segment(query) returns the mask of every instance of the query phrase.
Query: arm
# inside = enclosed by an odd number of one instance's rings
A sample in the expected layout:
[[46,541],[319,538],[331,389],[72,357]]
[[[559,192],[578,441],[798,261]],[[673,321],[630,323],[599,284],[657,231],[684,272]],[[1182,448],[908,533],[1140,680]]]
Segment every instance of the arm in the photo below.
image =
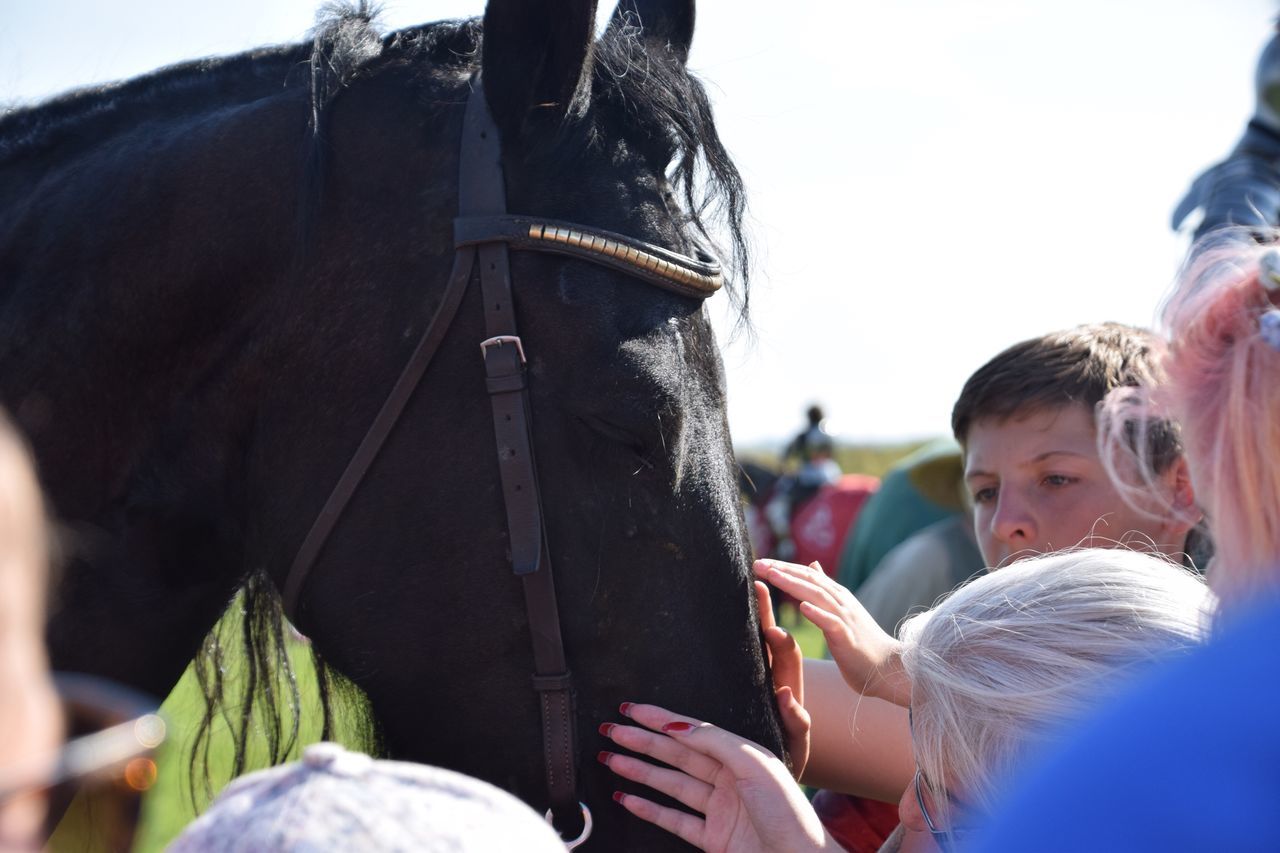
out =
[[809,760],[799,780],[804,784],[896,803],[911,780],[915,766],[906,709],[881,699],[863,696],[847,686],[834,661],[805,659],[803,665],[805,688],[805,706],[811,719]]
[[1255,111],[1235,148],[1226,159],[1200,174],[1174,212],[1172,224],[1176,230],[1195,208],[1202,208],[1205,214],[1194,235],[1197,239],[1217,228],[1229,225],[1261,226],[1276,225],[1280,217],[1280,115],[1277,111],[1277,95],[1280,91],[1280,36],[1273,36],[1258,60],[1255,78]]

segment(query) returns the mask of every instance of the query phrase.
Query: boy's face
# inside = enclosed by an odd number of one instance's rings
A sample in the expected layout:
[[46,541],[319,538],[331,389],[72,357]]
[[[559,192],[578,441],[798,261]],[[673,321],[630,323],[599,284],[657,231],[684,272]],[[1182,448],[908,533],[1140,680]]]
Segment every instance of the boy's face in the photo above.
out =
[[[998,567],[1027,556],[1073,547],[1111,547],[1122,545],[1148,550],[1155,549],[1171,556],[1183,551],[1188,525],[1150,517],[1130,507],[1115,488],[1098,455],[1093,411],[1083,404],[1069,404],[1061,407],[1035,410],[1006,419],[980,419],[972,423],[965,441],[965,483],[974,504],[975,533],[987,566]],[[1172,490],[1177,465],[1164,475]]]

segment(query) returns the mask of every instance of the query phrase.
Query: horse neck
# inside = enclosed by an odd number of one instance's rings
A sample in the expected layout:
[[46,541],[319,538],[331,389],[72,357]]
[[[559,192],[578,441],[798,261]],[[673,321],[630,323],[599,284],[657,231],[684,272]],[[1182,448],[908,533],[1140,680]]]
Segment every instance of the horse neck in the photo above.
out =
[[74,134],[9,158],[0,169],[0,264],[6,286],[0,297],[0,387],[4,402],[30,434],[61,512],[88,516],[122,490],[145,449],[163,427],[199,407],[244,362],[289,265],[307,119],[305,93],[287,90],[268,98],[249,98],[237,104],[214,98],[206,110],[188,108],[170,117],[141,108],[137,123],[119,125],[89,145]]

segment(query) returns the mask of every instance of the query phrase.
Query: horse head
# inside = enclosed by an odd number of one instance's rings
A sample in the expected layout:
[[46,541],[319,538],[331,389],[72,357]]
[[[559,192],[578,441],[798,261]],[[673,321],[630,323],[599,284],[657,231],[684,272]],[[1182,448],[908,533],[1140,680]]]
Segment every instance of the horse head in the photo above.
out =
[[[685,67],[694,23],[693,2],[624,1],[597,39],[594,2],[490,1],[483,22],[443,23],[378,37],[359,11],[318,32],[307,81],[298,82],[299,48],[235,58],[220,68],[189,66],[145,87],[144,122],[63,104],[58,120],[25,119],[15,168],[0,176],[0,203],[20,212],[0,249],[0,264],[19,271],[3,316],[12,328],[84,333],[67,347],[28,351],[5,371],[5,399],[31,427],[57,509],[84,533],[50,635],[56,661],[166,692],[237,584],[256,576],[286,589],[296,557],[443,300],[458,254],[460,144],[469,95],[479,84],[499,137],[506,210],[622,236],[665,256],[705,259],[707,200],[723,204],[732,253],[742,259],[741,183],[717,136],[706,94]],[[609,849],[660,849],[675,842],[608,802],[618,780],[594,762],[598,727],[626,700],[655,701],[720,724],[781,752],[782,740],[761,651],[724,403],[724,376],[703,297],[654,285],[641,270],[510,245],[510,293],[522,343],[543,540],[554,580],[565,658],[573,676],[577,787]],[[366,692],[391,756],[448,766],[492,781],[545,808],[548,784],[530,626],[506,511],[481,341],[487,339],[485,292],[477,269],[423,374],[306,571],[291,616],[329,663]],[[97,278],[52,319],[33,289],[38,275]],[[77,222],[70,198],[104,218],[85,249],[65,232]],[[21,170],[25,157],[66,200],[15,201],[37,180]],[[59,455],[105,437],[80,466]],[[101,142],[58,129],[96,122]],[[52,249],[47,255],[19,248],[18,233]],[[112,94],[125,117],[131,90]],[[183,84],[197,90],[165,110]],[[219,85],[186,79],[221,74]]]

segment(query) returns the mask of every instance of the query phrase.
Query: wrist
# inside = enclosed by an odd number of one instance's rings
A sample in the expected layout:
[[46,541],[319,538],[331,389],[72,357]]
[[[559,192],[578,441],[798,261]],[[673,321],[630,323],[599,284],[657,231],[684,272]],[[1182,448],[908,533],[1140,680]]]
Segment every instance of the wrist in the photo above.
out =
[[905,707],[910,704],[911,694],[911,682],[902,662],[902,643],[895,639],[877,668],[872,685],[875,696],[897,705]]

